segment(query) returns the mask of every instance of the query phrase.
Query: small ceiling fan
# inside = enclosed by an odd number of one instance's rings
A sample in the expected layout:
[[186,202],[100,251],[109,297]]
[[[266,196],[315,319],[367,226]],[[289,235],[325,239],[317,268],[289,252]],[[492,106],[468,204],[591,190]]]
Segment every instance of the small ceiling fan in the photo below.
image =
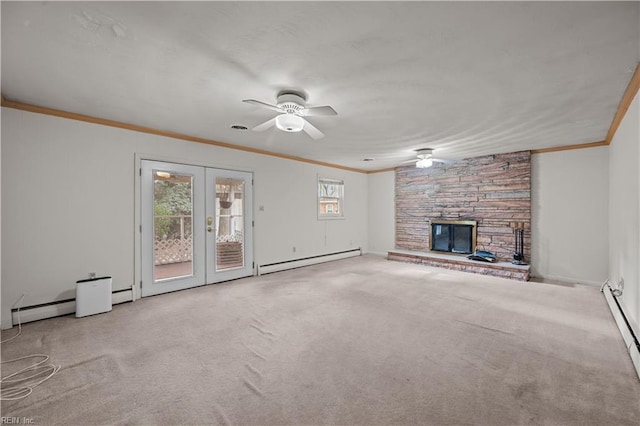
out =
[[303,117],[308,116],[333,116],[337,115],[336,111],[330,106],[306,107],[306,98],[302,93],[291,91],[281,91],[277,97],[277,104],[275,105],[252,99],[245,99],[243,102],[260,106],[276,111],[280,114],[267,121],[252,128],[253,131],[264,131],[275,125],[278,129],[288,132],[297,132],[304,131],[311,137],[316,140],[325,136],[324,134]]
[[427,168],[432,166],[434,162],[439,162],[447,164],[455,163],[455,161],[446,159],[438,158],[433,157],[433,149],[429,148],[424,148],[416,150],[416,159],[407,161],[406,163],[415,162],[415,166],[418,168]]

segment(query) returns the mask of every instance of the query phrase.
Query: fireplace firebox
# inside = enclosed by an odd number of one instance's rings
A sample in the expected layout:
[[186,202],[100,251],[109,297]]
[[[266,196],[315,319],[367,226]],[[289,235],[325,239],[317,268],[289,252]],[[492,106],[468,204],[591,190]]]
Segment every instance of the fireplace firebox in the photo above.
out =
[[431,251],[446,252],[464,254],[470,254],[474,252],[476,246],[477,230],[477,221],[443,221],[431,221]]

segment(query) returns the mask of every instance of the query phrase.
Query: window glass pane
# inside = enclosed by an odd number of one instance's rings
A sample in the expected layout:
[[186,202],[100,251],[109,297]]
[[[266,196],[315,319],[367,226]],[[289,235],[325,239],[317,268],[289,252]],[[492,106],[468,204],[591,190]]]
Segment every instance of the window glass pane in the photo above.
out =
[[320,178],[318,181],[318,214],[319,218],[343,217],[344,181]]
[[193,175],[181,175],[166,171],[154,170],[154,281],[193,275],[193,241],[192,228],[193,196],[192,192],[193,184]]
[[216,270],[222,270],[243,267],[245,262],[244,257],[244,180],[218,177],[216,180],[216,216],[217,220],[216,233]]

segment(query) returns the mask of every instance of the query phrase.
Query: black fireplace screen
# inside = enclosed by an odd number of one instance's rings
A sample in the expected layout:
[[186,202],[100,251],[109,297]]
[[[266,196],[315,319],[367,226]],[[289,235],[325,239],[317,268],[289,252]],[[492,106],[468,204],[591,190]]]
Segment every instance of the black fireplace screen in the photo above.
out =
[[472,253],[474,249],[473,236],[474,225],[446,223],[432,223],[431,228],[431,250],[436,251],[468,254]]

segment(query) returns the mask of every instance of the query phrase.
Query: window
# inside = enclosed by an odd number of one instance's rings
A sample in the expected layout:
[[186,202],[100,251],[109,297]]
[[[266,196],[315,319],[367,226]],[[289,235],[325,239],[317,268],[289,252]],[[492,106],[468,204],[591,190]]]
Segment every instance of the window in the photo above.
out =
[[324,178],[318,178],[318,219],[343,218],[344,181]]

